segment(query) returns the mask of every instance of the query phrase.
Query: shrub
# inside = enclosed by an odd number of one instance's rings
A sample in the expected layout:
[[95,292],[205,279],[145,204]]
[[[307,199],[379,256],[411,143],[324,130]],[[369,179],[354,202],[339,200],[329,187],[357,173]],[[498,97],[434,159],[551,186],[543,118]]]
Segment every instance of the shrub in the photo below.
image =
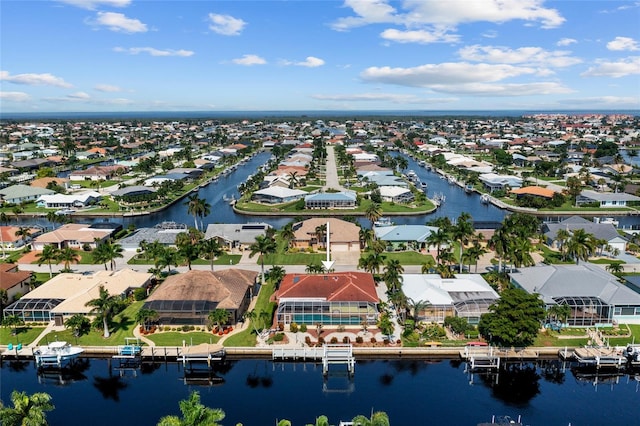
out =
[[376,342],[377,344],[377,341],[375,337],[372,337],[370,340],[370,342],[375,344]]
[[348,344],[350,343],[350,338],[348,336],[344,336],[343,339],[343,343]]
[[165,332],[171,331],[171,327],[169,326],[164,326],[163,329]]
[[190,326],[188,325],[183,325],[181,328],[182,331],[184,332],[188,332],[190,330]]
[[361,336],[357,336],[355,340],[356,343],[361,344],[363,343],[363,337]]
[[302,324],[301,326],[300,324],[299,331],[304,333],[307,332],[307,326],[306,324]]
[[273,338],[274,341],[279,342],[283,341],[285,336],[283,333],[276,333]]
[[279,322],[278,325],[278,331],[284,331],[284,324],[283,322]]
[[309,336],[306,336],[305,341],[305,343],[309,346],[311,346],[311,340]]
[[343,325],[338,325],[337,330],[339,332],[344,332],[345,330],[345,326]]
[[335,344],[339,342],[338,341],[337,337],[332,337],[330,341],[331,344]]
[[321,345],[325,343],[325,341],[324,337],[321,337],[321,335],[318,339],[318,343]]
[[290,326],[290,331],[294,333],[297,333],[299,329],[298,325],[295,323],[291,323]]
[[139,301],[143,300],[147,297],[147,293],[145,288],[135,288],[133,292],[133,296],[135,301]]

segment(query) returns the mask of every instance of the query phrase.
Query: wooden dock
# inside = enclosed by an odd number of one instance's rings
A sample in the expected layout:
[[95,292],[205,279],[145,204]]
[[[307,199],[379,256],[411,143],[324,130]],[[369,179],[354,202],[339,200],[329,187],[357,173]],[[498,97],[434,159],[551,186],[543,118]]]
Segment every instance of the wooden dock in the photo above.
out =
[[178,358],[182,361],[183,365],[190,364],[196,362],[206,362],[210,368],[212,362],[217,361],[222,361],[226,354],[224,347],[222,345],[202,343],[198,345],[190,346],[186,346],[181,349],[178,354]]
[[559,356],[564,359],[569,359],[577,361],[581,366],[592,366],[598,369],[604,368],[613,369],[620,369],[626,366],[627,362],[627,358],[618,350],[614,348],[582,347],[584,348],[576,348],[571,351],[560,351]]
[[323,366],[323,374],[327,374],[329,370],[329,365],[340,364],[347,365],[349,373],[353,374],[355,367],[355,358],[353,354],[353,348],[351,344],[326,344],[321,347],[314,347],[310,348],[306,347],[294,348],[289,347],[273,348],[272,353],[272,360],[293,361],[299,360],[306,361],[321,361]]

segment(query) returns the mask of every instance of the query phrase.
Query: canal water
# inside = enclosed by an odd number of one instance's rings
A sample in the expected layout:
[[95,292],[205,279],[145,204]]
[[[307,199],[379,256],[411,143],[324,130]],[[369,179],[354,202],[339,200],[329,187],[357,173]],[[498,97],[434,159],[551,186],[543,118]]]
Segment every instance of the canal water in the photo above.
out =
[[178,403],[195,390],[200,392],[202,403],[209,407],[223,409],[226,415],[223,425],[274,425],[277,419],[288,418],[295,426],[313,423],[316,415],[326,414],[332,424],[378,410],[387,412],[393,426],[416,425],[473,425],[491,420],[492,416],[522,417],[523,424],[534,426],[636,425],[640,416],[640,375],[592,375],[566,368],[558,360],[538,365],[514,363],[498,374],[471,374],[465,371],[465,364],[456,360],[415,361],[411,360],[357,361],[354,377],[350,378],[336,367],[327,378],[323,378],[321,365],[297,363],[275,363],[264,360],[231,361],[210,373],[205,369],[197,373],[186,371],[180,363],[148,363],[137,369],[120,370],[116,361],[104,359],[82,359],[80,366],[71,372],[39,374],[32,362],[2,362],[0,398],[7,403],[13,389],[29,393],[46,392],[52,395],[55,409],[47,415],[51,425],[154,425],[164,415],[180,415]]

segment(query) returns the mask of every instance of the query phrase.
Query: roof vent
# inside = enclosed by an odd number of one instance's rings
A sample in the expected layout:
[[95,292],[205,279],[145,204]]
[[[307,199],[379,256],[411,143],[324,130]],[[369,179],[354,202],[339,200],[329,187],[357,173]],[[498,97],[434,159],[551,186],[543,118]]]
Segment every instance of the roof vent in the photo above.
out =
[[300,277],[298,276],[294,276],[293,278],[293,282],[294,284],[299,282]]

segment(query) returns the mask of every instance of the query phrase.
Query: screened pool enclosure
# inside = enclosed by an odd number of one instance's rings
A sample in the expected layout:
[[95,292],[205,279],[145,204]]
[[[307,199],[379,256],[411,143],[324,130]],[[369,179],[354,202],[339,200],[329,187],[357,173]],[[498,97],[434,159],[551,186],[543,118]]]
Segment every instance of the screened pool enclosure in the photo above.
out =
[[365,323],[372,325],[377,323],[378,317],[377,304],[369,302],[349,302],[345,301],[337,302],[331,302],[320,300],[314,301],[289,299],[280,301],[276,314],[276,321],[279,323],[290,324],[292,323],[310,325],[314,325],[319,323],[325,325],[358,325]]

